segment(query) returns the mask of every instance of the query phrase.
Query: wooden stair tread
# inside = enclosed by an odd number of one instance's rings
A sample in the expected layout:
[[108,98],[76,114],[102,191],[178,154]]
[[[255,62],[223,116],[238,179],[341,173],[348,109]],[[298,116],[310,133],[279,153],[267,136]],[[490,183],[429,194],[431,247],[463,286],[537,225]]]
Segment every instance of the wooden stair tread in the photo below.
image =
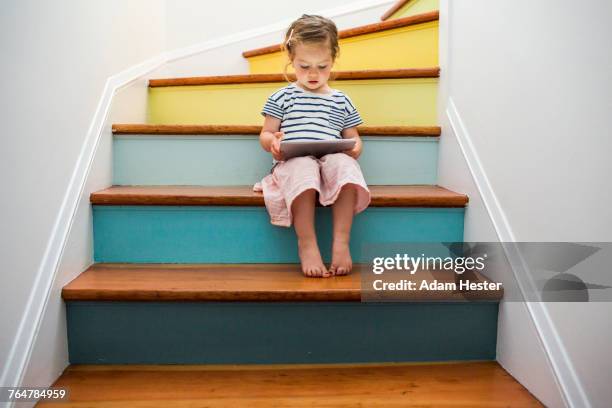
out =
[[[339,31],[338,34],[339,39],[349,38],[351,37],[379,32],[407,26],[439,20],[439,11],[433,11],[411,16],[375,23],[365,25]],[[281,44],[277,44],[268,46],[246,51],[241,55],[246,58],[273,53],[281,51]]]
[[356,406],[387,408],[415,406],[458,407],[510,406],[523,407],[539,407],[544,406],[495,361],[466,361],[437,363],[409,363],[253,365],[69,365],[52,387],[64,387],[71,390],[67,401],[41,402],[37,407],[69,405],[73,407],[166,407],[170,405],[179,408],[202,406],[213,408],[246,407],[258,408],[277,407],[292,407],[299,408],[323,406],[330,408]]
[[[149,134],[178,135],[218,135],[229,134],[252,135],[259,135],[262,129],[262,125],[174,125],[152,124],[112,124],[112,130],[113,134],[140,134],[145,135]],[[438,137],[441,133],[441,128],[438,126],[357,126],[360,135],[393,136],[403,137],[407,136]]]
[[[149,87],[187,86],[206,85],[235,84],[282,82],[286,82],[286,79],[282,73],[265,73],[261,74],[248,74],[192,77],[171,78],[149,79]],[[440,71],[439,67],[432,67],[428,68],[413,68],[391,69],[367,70],[333,71],[330,80],[334,81],[343,80],[389,79],[398,78],[435,78],[439,77]],[[294,72],[287,75],[292,82],[296,79]]]
[[[165,185],[163,186],[112,186],[106,189],[92,193],[90,197],[91,204],[97,205],[216,205],[239,206],[265,206],[262,192],[254,192],[251,185],[241,186],[185,186]],[[371,194],[371,201],[370,206],[393,207],[464,207],[468,201],[468,197],[436,185],[403,185],[397,186],[373,185],[369,187]]]
[[[163,301],[361,301],[361,273],[368,273],[369,264],[355,264],[352,274],[328,278],[311,278],[303,276],[299,264],[164,264],[98,263],[92,265],[62,289],[62,299],[70,300]],[[429,291],[424,290],[408,293],[409,300],[436,300],[440,301],[465,300],[465,294],[451,291]],[[419,270],[410,279],[444,282],[454,282],[455,273],[451,271],[433,271]],[[470,300],[499,300],[503,294],[503,288],[497,290],[479,291],[469,294]],[[491,282],[478,272],[469,279],[484,282]]]

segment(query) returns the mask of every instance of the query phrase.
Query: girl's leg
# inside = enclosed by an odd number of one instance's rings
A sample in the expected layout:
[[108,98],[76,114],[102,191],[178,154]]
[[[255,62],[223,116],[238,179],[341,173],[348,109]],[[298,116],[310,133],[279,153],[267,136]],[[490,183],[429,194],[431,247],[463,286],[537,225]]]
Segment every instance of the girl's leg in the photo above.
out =
[[298,241],[298,248],[303,272],[306,276],[313,277],[329,277],[331,274],[324,265],[321,257],[317,241],[314,225],[314,220],[316,193],[316,189],[308,189],[297,196],[292,202],[291,209],[293,216],[293,222]]
[[333,225],[332,261],[330,267],[330,272],[334,275],[344,275],[350,273],[352,269],[352,261],[349,248],[351,228],[354,214],[359,213],[366,209],[370,202],[370,193],[358,163],[355,159],[344,153],[327,154],[320,159],[322,183],[320,201],[323,206],[332,205]]
[[349,248],[350,240],[350,234],[353,220],[353,216],[357,195],[356,186],[353,184],[345,184],[342,188],[336,200],[332,205],[333,223],[333,234],[332,257],[330,268],[331,275],[345,275],[351,272],[352,268],[352,261]]

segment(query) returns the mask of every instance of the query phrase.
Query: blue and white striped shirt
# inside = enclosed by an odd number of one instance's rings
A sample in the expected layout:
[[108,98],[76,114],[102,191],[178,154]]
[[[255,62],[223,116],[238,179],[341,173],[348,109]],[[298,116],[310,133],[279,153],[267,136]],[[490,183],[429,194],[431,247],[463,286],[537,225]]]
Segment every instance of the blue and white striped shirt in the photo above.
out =
[[334,89],[328,94],[312,93],[292,83],[274,92],[269,96],[261,112],[262,116],[270,115],[281,120],[280,131],[284,132],[283,140],[287,141],[294,140],[330,140],[342,138],[341,131],[345,129],[364,123],[351,99],[341,91]]

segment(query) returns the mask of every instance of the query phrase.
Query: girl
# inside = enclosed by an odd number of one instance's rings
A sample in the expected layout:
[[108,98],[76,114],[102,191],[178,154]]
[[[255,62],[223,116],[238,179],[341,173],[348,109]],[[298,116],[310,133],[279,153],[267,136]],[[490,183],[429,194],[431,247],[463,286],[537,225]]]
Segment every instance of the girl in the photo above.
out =
[[[265,118],[260,137],[261,147],[272,154],[274,164],[270,173],[254,186],[254,191],[263,191],[265,204],[270,215],[272,224],[289,227],[293,221],[298,243],[298,250],[303,272],[308,277],[325,277],[348,274],[353,269],[349,246],[353,215],[365,210],[370,202],[370,193],[357,160],[362,150],[362,142],[355,127],[363,122],[350,98],[341,91],[331,88],[328,84],[332,67],[339,53],[337,28],[331,20],[320,16],[305,14],[291,24],[285,35],[284,47],[289,59],[284,71],[285,79],[290,82],[286,72],[288,66],[292,64],[297,80],[270,95],[261,113]],[[344,152],[326,155],[318,159],[314,156],[297,157],[284,161],[280,151],[280,140],[328,140],[342,137],[357,139],[354,148]],[[328,270],[323,263],[317,242],[314,225],[315,203],[317,192],[322,206],[332,204],[333,230],[332,261]]]

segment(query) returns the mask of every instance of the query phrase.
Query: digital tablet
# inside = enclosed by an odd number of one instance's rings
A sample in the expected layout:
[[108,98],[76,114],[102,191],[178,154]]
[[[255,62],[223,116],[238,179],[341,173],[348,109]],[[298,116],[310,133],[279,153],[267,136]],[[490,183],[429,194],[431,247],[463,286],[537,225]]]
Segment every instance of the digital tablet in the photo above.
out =
[[318,158],[328,154],[340,152],[352,149],[355,145],[356,141],[352,138],[347,139],[325,140],[305,140],[281,141],[280,146],[280,150],[284,160],[287,160],[294,157],[313,155]]

